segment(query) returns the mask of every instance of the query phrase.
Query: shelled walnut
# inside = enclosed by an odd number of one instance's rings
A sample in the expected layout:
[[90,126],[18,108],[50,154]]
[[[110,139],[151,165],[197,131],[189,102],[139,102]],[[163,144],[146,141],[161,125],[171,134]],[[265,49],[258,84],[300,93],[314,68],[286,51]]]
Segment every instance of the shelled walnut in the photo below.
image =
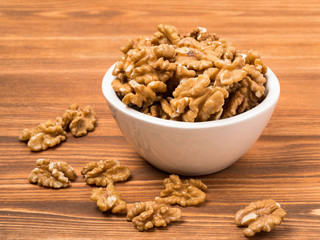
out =
[[57,125],[53,122],[49,120],[37,126],[36,128],[32,129],[24,129],[20,135],[19,138],[20,141],[28,141],[28,148],[32,150],[33,151],[38,151],[45,150],[50,147],[54,147],[55,146],[66,139],[66,133],[60,125]]
[[79,109],[78,104],[70,104],[68,111],[67,109],[61,117],[57,117],[55,122],[49,120],[39,125],[33,129],[24,129],[21,133],[19,137],[19,141],[27,141],[29,149],[33,151],[38,151],[45,150],[50,147],[54,147],[55,146],[66,139],[66,131],[70,130],[74,136],[79,137],[86,135],[88,131],[93,131],[95,127],[96,120],[96,116],[94,112],[89,105],[83,109]]
[[191,179],[181,182],[179,176],[175,175],[171,175],[164,180],[163,184],[165,188],[160,194],[160,196],[155,198],[155,202],[170,204],[178,204],[182,206],[197,205],[205,201],[206,197],[207,186],[201,181],[197,179]]
[[179,220],[181,216],[181,210],[178,208],[172,208],[165,204],[158,203],[154,202],[138,202],[140,203],[135,203],[127,213],[127,221],[132,221],[136,228],[140,231],[148,230],[154,227],[166,227],[170,222]]
[[265,99],[265,88],[267,67],[263,63],[258,52],[250,50],[245,58],[230,42],[219,38],[216,34],[208,34],[205,28],[199,27],[182,37],[175,26],[159,24],[158,29],[151,39],[140,37],[135,40],[129,40],[121,50],[123,55],[116,64],[112,74],[117,77],[112,83],[113,88],[123,103],[149,115],[166,119],[189,122],[207,121],[230,117],[252,109]]
[[62,126],[64,130],[66,130],[70,129],[71,133],[76,137],[80,137],[86,135],[88,131],[93,131],[95,127],[96,120],[96,116],[95,113],[89,105],[82,109],[79,108],[78,104],[70,104],[69,109],[65,111],[62,117],[58,117],[56,118],[57,124]]
[[265,200],[253,202],[243,209],[238,211],[235,216],[235,223],[239,226],[245,226],[249,227],[243,231],[245,236],[254,236],[258,232],[264,231],[265,232],[269,232],[274,229],[276,225],[280,225],[283,219],[286,215],[286,213],[280,206],[280,204],[273,200],[269,199],[270,200]]
[[92,197],[91,195],[91,200],[96,201],[100,211],[104,212],[109,210],[113,213],[121,213],[126,211],[126,202],[122,200],[119,191],[117,191],[112,183],[109,183],[107,187],[106,187],[104,192],[104,188],[100,188],[93,190]]
[[79,110],[79,108],[78,104],[74,103],[74,104],[69,105],[69,109],[64,112],[62,116],[63,117],[57,117],[56,119],[57,125],[61,125],[64,130],[66,131],[69,127],[69,125],[76,116]]
[[96,118],[96,114],[95,113],[90,106],[85,106],[82,110],[78,110],[77,113],[69,125],[70,132],[76,137],[86,136],[87,132],[92,131],[95,129]]
[[28,178],[29,182],[32,183],[36,183],[41,186],[55,188],[67,187],[70,183],[70,181],[75,180],[76,175],[74,169],[69,165],[65,162],[54,162],[48,159],[39,159],[36,161],[37,167],[38,168],[33,169],[30,174]]
[[98,162],[94,163],[89,163],[85,166],[81,172],[82,175],[84,175],[84,178],[87,183],[91,185],[104,186],[106,186],[111,183],[122,181],[124,181],[128,179],[130,175],[130,171],[128,167],[121,165],[119,161],[114,159],[110,159],[112,160],[102,160]]

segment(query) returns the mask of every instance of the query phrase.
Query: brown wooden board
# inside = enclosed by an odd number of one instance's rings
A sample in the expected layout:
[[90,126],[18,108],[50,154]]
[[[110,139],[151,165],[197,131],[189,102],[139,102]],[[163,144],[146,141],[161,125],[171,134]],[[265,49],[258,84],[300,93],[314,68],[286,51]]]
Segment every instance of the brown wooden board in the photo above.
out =
[[[316,0],[301,0],[279,1],[272,0],[252,1],[239,0],[221,1],[178,1],[174,0],[152,1],[112,1],[92,0],[66,1],[62,0],[40,1],[2,0],[0,4],[0,239],[246,239],[241,231],[234,223],[234,214],[250,202],[267,198],[277,200],[287,212],[284,222],[271,233],[258,234],[254,239],[320,239],[320,26],[320,2]],[[102,79],[106,71],[121,55],[119,48],[129,38],[151,35],[159,23],[168,23],[176,26],[181,33],[186,33],[198,26],[206,27],[208,31],[217,33],[220,37],[231,41],[236,47],[244,52],[254,49],[259,51],[265,64],[269,66],[280,79],[281,95],[275,111],[267,127],[260,138],[246,154],[229,168],[218,173],[199,177],[209,188],[206,202],[196,207],[182,208],[182,221],[170,224],[167,228],[140,232],[122,216],[101,213],[90,197],[93,188],[85,184],[80,173],[86,163],[109,158],[116,158],[131,169],[132,176],[128,181],[117,184],[117,188],[128,203],[153,200],[162,189],[162,181],[169,175],[154,168],[138,156],[122,135],[107,106],[101,91]],[[22,129],[35,126],[44,120],[53,119],[62,114],[69,104],[78,102],[80,106],[91,105],[96,112],[98,120],[96,130],[82,138],[74,138],[69,132],[66,142],[55,148],[36,153],[29,151],[25,143],[19,142],[18,137]],[[43,188],[29,183],[27,178],[38,158],[49,158],[55,161],[66,161],[75,168],[77,179],[69,188],[56,190]]]

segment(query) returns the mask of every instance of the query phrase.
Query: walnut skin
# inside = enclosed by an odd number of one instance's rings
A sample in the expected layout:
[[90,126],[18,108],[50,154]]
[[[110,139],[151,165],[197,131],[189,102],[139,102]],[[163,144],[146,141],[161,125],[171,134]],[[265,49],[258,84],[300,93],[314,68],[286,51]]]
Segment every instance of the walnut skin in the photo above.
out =
[[175,175],[171,175],[165,179],[163,184],[165,188],[160,194],[160,196],[155,198],[155,201],[159,203],[174,204],[178,204],[184,207],[192,205],[197,205],[205,201],[206,197],[207,186],[199,180],[195,179],[191,179],[181,182],[179,176]]
[[104,212],[110,210],[113,214],[118,213],[122,213],[126,211],[126,202],[121,199],[121,194],[117,191],[112,183],[111,183],[105,188],[105,192],[103,188],[94,189],[91,198],[91,200],[96,201],[100,211]]
[[82,175],[84,175],[84,178],[87,183],[87,184],[99,186],[106,186],[111,183],[122,181],[124,181],[128,179],[130,175],[130,171],[128,167],[121,165],[119,161],[112,159],[110,160],[102,160],[96,163],[89,163],[85,166],[81,172]]
[[139,37],[135,40],[129,40],[121,50],[123,55],[114,68],[113,75],[118,77],[112,83],[112,87],[123,103],[151,116],[178,121],[197,122],[214,120],[231,117],[251,109],[259,104],[265,97],[265,87],[267,67],[263,64],[259,54],[251,49],[245,58],[231,43],[220,38],[215,34],[208,34],[205,28],[198,27],[182,38],[175,26],[160,24],[157,31],[151,39]]
[[280,225],[283,219],[286,215],[286,212],[282,209],[278,203],[273,200],[269,199],[269,200],[256,201],[251,203],[245,208],[238,211],[235,216],[235,223],[239,226],[245,226],[249,227],[244,230],[244,235],[249,237],[255,235],[255,233],[263,231],[265,232],[269,232],[274,229],[276,225]]
[[60,125],[57,125],[53,122],[49,120],[37,126],[36,128],[32,129],[24,129],[20,135],[19,140],[22,141],[28,141],[28,148],[33,151],[38,151],[45,150],[50,147],[54,147],[55,146],[66,139],[65,134],[66,136],[66,133],[62,128]]
[[179,220],[181,216],[181,210],[177,208],[172,208],[164,204],[153,202],[140,202],[134,204],[128,212],[127,215],[127,221],[132,221],[136,228],[140,231],[148,230],[154,227],[166,227],[170,222]]
[[60,188],[69,186],[70,182],[70,180],[75,180],[76,175],[73,168],[65,162],[52,162],[51,160],[47,159],[38,159],[36,163],[38,167],[32,170],[28,178],[29,182],[32,183],[36,183],[40,186],[55,188]]

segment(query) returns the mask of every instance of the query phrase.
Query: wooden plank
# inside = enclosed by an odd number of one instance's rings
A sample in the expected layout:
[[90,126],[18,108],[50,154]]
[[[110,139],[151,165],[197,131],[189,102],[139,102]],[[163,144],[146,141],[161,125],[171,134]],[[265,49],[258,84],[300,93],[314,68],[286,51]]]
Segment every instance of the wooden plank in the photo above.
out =
[[[320,239],[320,147],[320,59],[320,4],[319,0],[261,1],[236,0],[224,1],[147,1],[63,1],[59,0],[47,1],[4,1],[0,2],[0,220],[0,239],[211,239],[245,239],[241,228],[236,227],[233,220],[235,212],[250,202],[267,198],[272,198],[278,201],[288,213],[283,224],[270,233],[259,234],[253,239]],[[162,189],[162,180],[169,175],[154,168],[138,156],[122,135],[106,104],[101,91],[101,82],[106,71],[121,55],[118,49],[128,39],[142,35],[149,36],[155,31],[158,23],[167,23],[175,25],[181,33],[186,33],[198,26],[202,26],[228,40],[244,52],[254,48],[260,52],[264,61],[278,76],[281,86],[281,95],[276,109],[268,125],[255,145],[240,159],[226,170],[198,178],[208,185],[207,201],[199,206],[182,208],[183,220],[172,224],[167,228],[153,230],[149,232],[139,232],[122,216],[101,213],[89,198],[93,188],[85,184],[80,173],[86,163],[109,158],[116,158],[129,167],[133,174],[128,181],[116,185],[127,203],[153,200]],[[35,126],[42,121],[60,116],[73,101],[79,103],[81,107],[91,105],[97,113],[98,123],[95,131],[82,138],[75,138],[68,132],[67,141],[55,148],[37,154],[28,150],[25,143],[19,142],[18,137],[22,129]],[[28,183],[28,174],[35,166],[35,161],[42,157],[66,161],[76,169],[77,177],[69,188],[57,190],[43,188]]]

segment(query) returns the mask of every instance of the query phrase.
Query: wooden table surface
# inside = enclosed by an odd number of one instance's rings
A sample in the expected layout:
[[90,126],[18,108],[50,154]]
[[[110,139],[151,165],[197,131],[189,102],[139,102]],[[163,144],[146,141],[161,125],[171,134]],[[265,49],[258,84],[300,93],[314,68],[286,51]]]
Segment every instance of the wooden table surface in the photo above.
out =
[[[152,1],[55,0],[33,1],[1,0],[0,5],[0,224],[0,239],[245,239],[241,229],[234,225],[234,213],[252,201],[270,198],[277,200],[288,213],[282,225],[272,232],[259,234],[254,239],[320,239],[320,37],[320,4],[319,0],[259,1],[240,0],[226,1],[178,1],[174,0]],[[120,56],[119,48],[129,38],[152,35],[159,23],[168,23],[176,26],[184,34],[198,26],[202,26],[224,38],[230,40],[239,49],[245,52],[252,48],[259,51],[264,61],[278,76],[281,87],[281,96],[275,111],[268,125],[259,139],[245,155],[229,168],[218,173],[199,177],[209,188],[206,202],[197,207],[182,208],[183,217],[181,222],[173,223],[168,228],[139,233],[131,223],[125,221],[125,217],[101,213],[90,199],[92,187],[86,185],[79,172],[86,163],[115,157],[131,169],[132,175],[129,181],[117,184],[117,188],[128,203],[152,200],[162,189],[162,181],[169,174],[157,170],[141,159],[124,138],[111,115],[101,91],[101,82],[106,71]],[[41,152],[30,152],[25,143],[19,142],[18,137],[22,129],[35,126],[42,121],[61,115],[70,103],[78,102],[80,106],[91,105],[97,113],[98,124],[95,131],[82,138],[75,138],[68,134],[67,141],[56,148]],[[45,157],[54,160],[66,161],[74,167],[78,176],[69,188],[57,190],[44,188],[28,183],[28,174],[35,166],[36,159]]]

